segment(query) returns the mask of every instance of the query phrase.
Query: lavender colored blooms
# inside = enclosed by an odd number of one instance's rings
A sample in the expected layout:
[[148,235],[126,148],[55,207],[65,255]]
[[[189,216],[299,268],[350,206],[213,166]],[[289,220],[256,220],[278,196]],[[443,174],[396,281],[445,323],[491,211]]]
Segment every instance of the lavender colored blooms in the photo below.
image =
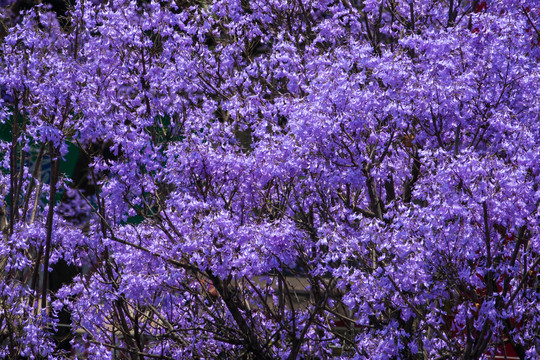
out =
[[[540,335],[540,1],[321,0],[77,1],[64,19],[40,4],[6,25],[6,34],[0,41],[0,168],[0,358],[57,359],[388,359],[539,359]],[[83,182],[63,170],[72,147],[77,147],[89,164]],[[69,280],[60,282],[57,268],[70,268]]]

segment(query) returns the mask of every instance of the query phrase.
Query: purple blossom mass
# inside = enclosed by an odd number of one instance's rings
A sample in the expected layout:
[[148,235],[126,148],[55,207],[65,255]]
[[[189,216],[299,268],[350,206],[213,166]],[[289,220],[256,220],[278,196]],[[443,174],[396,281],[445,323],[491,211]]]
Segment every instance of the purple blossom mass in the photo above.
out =
[[[3,1],[0,16],[0,131],[0,358],[13,359],[409,359],[540,359],[540,1],[510,0],[117,0],[99,1],[77,0],[63,13],[41,4],[14,13],[14,5]],[[73,148],[84,161],[84,173],[66,171]]]

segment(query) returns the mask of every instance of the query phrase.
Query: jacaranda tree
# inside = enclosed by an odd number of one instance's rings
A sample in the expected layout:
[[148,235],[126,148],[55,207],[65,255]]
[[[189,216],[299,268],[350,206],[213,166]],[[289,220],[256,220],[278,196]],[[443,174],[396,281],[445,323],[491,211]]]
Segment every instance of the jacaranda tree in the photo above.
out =
[[[7,32],[0,44],[1,121],[4,130],[1,145],[0,358],[69,358],[59,333],[68,334],[73,351],[85,358],[174,359],[326,359],[340,352],[343,359],[492,359],[512,349],[522,360],[540,357],[540,187],[540,1],[517,0],[178,0],[174,1],[78,0],[67,13],[58,15],[42,4],[2,20]],[[61,169],[70,148],[78,148],[90,162],[85,190]],[[63,287],[53,287],[51,269],[60,261],[79,269]]]

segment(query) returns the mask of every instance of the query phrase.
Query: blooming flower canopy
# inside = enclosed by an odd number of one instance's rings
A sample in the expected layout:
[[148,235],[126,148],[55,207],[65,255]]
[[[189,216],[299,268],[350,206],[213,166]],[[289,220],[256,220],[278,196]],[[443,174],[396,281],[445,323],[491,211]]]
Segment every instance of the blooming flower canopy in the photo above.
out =
[[[1,19],[7,32],[0,42],[1,127],[0,178],[0,358],[64,358],[197,359],[324,359],[336,356],[346,359],[481,359],[508,358],[537,359],[540,355],[540,220],[540,2],[519,0],[480,1],[452,0],[253,0],[99,1],[77,0],[64,15],[42,4],[16,14],[5,6]],[[87,165],[83,175],[66,172],[66,162],[74,148]],[[59,281],[61,266],[72,269],[68,281]]]

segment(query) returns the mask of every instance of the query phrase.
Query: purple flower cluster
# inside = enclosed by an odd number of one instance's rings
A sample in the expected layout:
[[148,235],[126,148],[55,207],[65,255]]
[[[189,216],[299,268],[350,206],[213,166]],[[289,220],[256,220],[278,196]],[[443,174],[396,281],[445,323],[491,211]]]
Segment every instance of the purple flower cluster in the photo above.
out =
[[[0,42],[0,128],[10,130],[0,143],[0,358],[25,358],[236,359],[350,358],[355,359],[503,359],[509,350],[524,360],[540,357],[540,188],[540,2],[523,0],[479,1],[234,0],[194,1],[117,0],[106,2],[78,0],[62,22],[44,5],[27,11]],[[92,191],[84,191],[61,169],[71,143],[89,158],[88,180]],[[78,269],[67,283],[59,286],[52,270],[62,262]],[[62,346],[61,332],[67,327],[71,343],[69,350]],[[50,177],[42,177],[44,159],[50,167]]]

